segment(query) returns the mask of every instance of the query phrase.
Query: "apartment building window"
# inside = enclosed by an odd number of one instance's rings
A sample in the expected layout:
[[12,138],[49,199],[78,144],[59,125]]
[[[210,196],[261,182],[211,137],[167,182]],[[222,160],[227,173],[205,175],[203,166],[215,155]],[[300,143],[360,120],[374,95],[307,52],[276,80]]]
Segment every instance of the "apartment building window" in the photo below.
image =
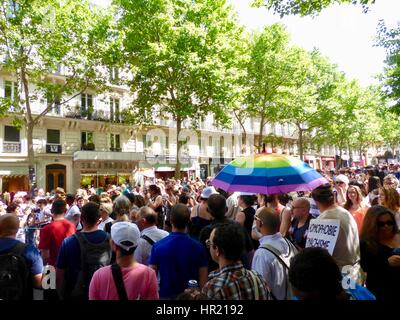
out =
[[84,94],[81,95],[81,114],[83,117],[87,117],[88,120],[91,120],[93,111],[93,95],[84,93],[86,94]]
[[54,95],[53,93],[48,92],[46,96],[47,102],[47,107],[50,111],[57,115],[60,115],[61,113],[61,99],[58,95]]
[[111,121],[120,122],[120,99],[112,97],[110,97],[110,119]]
[[47,129],[47,143],[50,144],[60,144],[60,130],[51,129]]
[[21,152],[20,133],[20,132],[16,127],[12,126],[5,126],[4,132],[3,151],[5,153],[19,153]]
[[145,133],[142,137],[143,147],[143,148],[147,148],[148,147],[147,142],[147,137]]
[[119,68],[117,67],[111,67],[109,68],[109,72],[110,78],[109,76],[110,82],[114,82],[119,80]]
[[11,100],[15,100],[18,92],[18,86],[16,82],[12,81],[5,81],[4,97],[7,98],[9,98]]
[[110,150],[113,151],[121,151],[120,144],[120,135],[118,134],[110,134]]
[[47,129],[47,137],[46,152],[49,153],[61,153],[60,134],[60,130],[52,129]]
[[5,126],[4,139],[4,141],[11,142],[19,142],[20,140],[20,130],[13,126]]
[[82,131],[81,134],[81,149],[84,150],[94,150],[94,143],[93,136],[93,132],[86,131]]

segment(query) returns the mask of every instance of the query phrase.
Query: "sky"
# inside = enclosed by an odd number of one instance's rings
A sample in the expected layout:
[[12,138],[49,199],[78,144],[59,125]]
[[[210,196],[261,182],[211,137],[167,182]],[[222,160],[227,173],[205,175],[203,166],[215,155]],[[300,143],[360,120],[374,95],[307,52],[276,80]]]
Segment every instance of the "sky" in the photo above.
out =
[[378,47],[374,47],[374,38],[376,37],[378,21],[382,19],[390,26],[395,26],[400,19],[400,0],[376,0],[375,4],[370,6],[369,12],[363,13],[361,5],[335,5],[323,10],[316,18],[308,17],[289,16],[282,18],[263,8],[250,8],[251,0],[227,0],[235,6],[240,22],[250,30],[257,30],[275,22],[280,22],[286,25],[288,31],[291,35],[292,43],[309,50],[317,48],[343,71],[350,78],[358,79],[362,85],[377,83],[375,75],[383,71],[385,55],[385,49]]
[[[251,0],[226,0],[233,5],[238,14],[239,21],[249,30],[260,30],[265,26],[276,22],[280,22],[286,25],[288,31],[291,35],[292,43],[309,50],[317,48],[343,71],[351,79],[358,79],[362,85],[377,83],[375,75],[383,71],[385,55],[384,49],[373,45],[375,36],[376,38],[378,21],[382,19],[390,26],[395,26],[400,19],[400,0],[376,0],[375,4],[371,5],[369,12],[364,14],[360,5],[334,5],[324,10],[316,17],[306,17],[290,16],[282,18],[263,8],[250,8]],[[100,4],[109,3],[109,0],[92,0]]]

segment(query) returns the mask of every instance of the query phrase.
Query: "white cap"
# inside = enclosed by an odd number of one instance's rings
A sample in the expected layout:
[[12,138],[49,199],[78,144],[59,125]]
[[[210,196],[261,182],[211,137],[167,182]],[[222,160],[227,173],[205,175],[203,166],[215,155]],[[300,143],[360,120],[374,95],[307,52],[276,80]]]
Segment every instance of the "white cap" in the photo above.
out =
[[218,193],[213,186],[208,187],[204,188],[202,192],[200,197],[204,199],[208,199],[212,194],[218,194]]
[[342,174],[340,174],[336,177],[335,182],[342,182],[346,184],[349,184],[349,180],[347,176]]
[[137,246],[140,238],[140,232],[136,224],[130,223],[132,222],[128,222],[122,221],[124,222],[118,222],[114,223],[111,227],[111,237],[114,243],[123,249],[127,251]]

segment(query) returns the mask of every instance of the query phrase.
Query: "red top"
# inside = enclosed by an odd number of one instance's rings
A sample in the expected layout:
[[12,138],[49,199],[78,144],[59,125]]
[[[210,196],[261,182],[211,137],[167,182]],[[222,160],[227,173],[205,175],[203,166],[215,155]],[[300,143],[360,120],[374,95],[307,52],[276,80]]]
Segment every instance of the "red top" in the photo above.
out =
[[49,255],[48,264],[54,266],[56,265],[57,258],[62,241],[66,238],[76,233],[76,226],[68,220],[64,219],[55,221],[47,225],[41,230],[40,235],[39,249],[44,250],[49,250]]

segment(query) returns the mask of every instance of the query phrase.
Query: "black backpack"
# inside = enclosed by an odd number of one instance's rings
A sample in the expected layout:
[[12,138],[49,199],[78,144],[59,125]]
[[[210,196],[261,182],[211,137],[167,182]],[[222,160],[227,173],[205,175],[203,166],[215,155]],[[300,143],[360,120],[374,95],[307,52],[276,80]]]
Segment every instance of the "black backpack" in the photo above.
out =
[[74,235],[77,239],[79,241],[81,253],[81,269],[78,275],[76,283],[71,293],[71,298],[75,300],[88,300],[89,292],[89,288],[90,282],[95,271],[102,267],[109,265],[111,258],[111,253],[110,238],[108,234],[103,242],[99,243],[92,243],[87,240],[83,233],[79,232]]
[[26,247],[26,244],[20,242],[7,252],[0,252],[0,299],[7,300],[24,300],[29,299],[29,291],[30,285],[29,281],[30,277],[30,272],[25,260],[22,255]]

